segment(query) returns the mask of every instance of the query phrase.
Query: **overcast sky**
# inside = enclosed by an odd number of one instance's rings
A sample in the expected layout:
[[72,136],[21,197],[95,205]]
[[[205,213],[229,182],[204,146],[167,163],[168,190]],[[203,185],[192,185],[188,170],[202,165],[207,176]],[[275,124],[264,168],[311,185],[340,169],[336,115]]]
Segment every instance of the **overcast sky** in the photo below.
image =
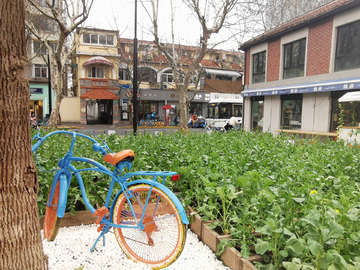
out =
[[[121,37],[133,39],[134,35],[135,5],[133,0],[95,0],[89,16],[84,26],[111,30],[118,30]],[[196,45],[199,40],[200,34],[200,24],[191,14],[188,7],[183,4],[181,0],[173,0],[173,5],[175,12],[175,20],[174,24],[175,34],[175,43],[180,43],[183,45]],[[158,23],[161,40],[167,42],[171,42],[171,25],[170,0],[160,0],[161,10]],[[137,20],[138,24],[137,31],[137,38],[140,40],[154,40],[148,29],[150,25],[149,17],[144,8],[138,0],[138,11]],[[219,34],[213,34],[209,42],[217,42],[228,39],[231,33],[223,29]],[[233,50],[237,50],[238,45],[235,39],[218,46],[219,49]]]

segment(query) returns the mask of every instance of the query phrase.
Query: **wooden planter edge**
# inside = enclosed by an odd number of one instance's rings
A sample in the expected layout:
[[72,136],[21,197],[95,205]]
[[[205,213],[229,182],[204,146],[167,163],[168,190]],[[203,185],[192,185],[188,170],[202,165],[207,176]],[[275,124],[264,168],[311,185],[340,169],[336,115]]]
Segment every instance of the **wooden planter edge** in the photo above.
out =
[[[71,214],[67,211],[61,221],[60,227],[67,227],[74,226],[87,225],[94,224],[96,219],[91,212],[92,211],[86,210],[82,210],[84,211],[76,211],[76,215],[75,216],[69,215]],[[40,228],[43,228],[44,217],[43,217],[39,220],[40,224]]]

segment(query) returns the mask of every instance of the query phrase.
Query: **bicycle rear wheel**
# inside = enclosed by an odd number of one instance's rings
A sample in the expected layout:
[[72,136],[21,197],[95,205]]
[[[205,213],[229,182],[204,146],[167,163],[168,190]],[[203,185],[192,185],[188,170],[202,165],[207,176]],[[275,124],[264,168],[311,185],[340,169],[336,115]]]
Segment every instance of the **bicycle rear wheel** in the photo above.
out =
[[50,201],[49,203],[51,190],[50,189],[45,213],[44,220],[44,228],[43,226],[44,234],[44,238],[48,240],[49,241],[54,241],[56,237],[60,227],[61,222],[61,218],[57,218],[57,212],[59,200],[60,188],[60,183],[61,182],[57,181],[54,194],[51,203]]
[[[144,229],[120,228],[114,228],[116,238],[121,248],[128,257],[136,262],[140,261],[147,264],[154,269],[160,269],[168,266],[176,260],[180,255],[184,247],[186,238],[186,226],[182,222],[178,211],[172,200],[159,188],[153,187],[151,191],[149,202],[145,210],[144,220],[143,218]],[[146,184],[139,184],[129,188],[130,193],[134,196],[130,200],[135,213],[135,218],[133,215],[129,204],[124,194],[121,194],[115,204],[113,216],[113,223],[134,226],[139,224],[143,209],[150,190],[150,185]]]

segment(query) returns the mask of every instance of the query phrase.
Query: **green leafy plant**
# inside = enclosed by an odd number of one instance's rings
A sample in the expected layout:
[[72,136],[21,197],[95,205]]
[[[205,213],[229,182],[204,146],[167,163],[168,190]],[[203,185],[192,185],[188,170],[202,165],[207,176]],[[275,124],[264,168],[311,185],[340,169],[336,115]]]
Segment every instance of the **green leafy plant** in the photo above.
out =
[[[243,131],[224,134],[195,134],[191,133],[186,136],[179,132],[168,135],[137,134],[138,136],[127,135],[123,139],[115,135],[101,136],[113,151],[118,152],[125,149],[133,149],[136,155],[132,170],[157,170],[176,171],[180,173],[180,180],[175,182],[167,181],[166,185],[177,193],[184,206],[190,205],[197,210],[203,219],[212,220],[216,226],[231,234],[232,239],[223,241],[219,244],[218,256],[228,245],[240,250],[244,258],[248,258],[252,252],[262,254],[266,262],[262,265],[257,265],[258,269],[272,269],[283,267],[290,269],[350,269],[359,268],[360,256],[360,180],[359,160],[360,148],[352,147],[330,140],[320,142],[319,138],[311,139],[300,139],[283,134],[275,139],[271,133],[256,133]],[[39,166],[49,171],[56,170],[59,159],[68,151],[71,139],[65,136],[43,143],[36,156],[40,188],[38,196],[39,214],[43,215],[54,172],[46,173]],[[102,205],[109,181],[106,177],[91,173],[82,173],[91,205]],[[101,154],[93,152],[90,144],[79,141],[76,155],[93,158],[108,167]],[[73,181],[70,186],[69,198],[67,211],[75,211],[82,199],[77,183]],[[82,164],[75,163],[75,168],[82,168]]]

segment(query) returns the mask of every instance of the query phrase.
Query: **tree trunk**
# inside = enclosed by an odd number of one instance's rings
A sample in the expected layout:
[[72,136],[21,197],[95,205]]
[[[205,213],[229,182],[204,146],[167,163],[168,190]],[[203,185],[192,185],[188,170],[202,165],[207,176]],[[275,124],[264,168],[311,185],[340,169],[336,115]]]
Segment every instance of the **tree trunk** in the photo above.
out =
[[11,1],[0,1],[0,67],[0,188],[0,269],[45,269],[46,257],[43,252],[38,215],[37,196],[39,187],[35,165],[31,153],[29,114],[29,86],[25,77],[24,68],[27,61],[26,56],[24,15],[24,0],[13,0]]
[[187,134],[188,127],[187,122],[188,124],[188,107],[186,103],[187,97],[187,88],[183,86],[185,85],[181,85],[178,87],[179,97],[180,116],[180,121],[179,128],[180,130],[184,130]]

